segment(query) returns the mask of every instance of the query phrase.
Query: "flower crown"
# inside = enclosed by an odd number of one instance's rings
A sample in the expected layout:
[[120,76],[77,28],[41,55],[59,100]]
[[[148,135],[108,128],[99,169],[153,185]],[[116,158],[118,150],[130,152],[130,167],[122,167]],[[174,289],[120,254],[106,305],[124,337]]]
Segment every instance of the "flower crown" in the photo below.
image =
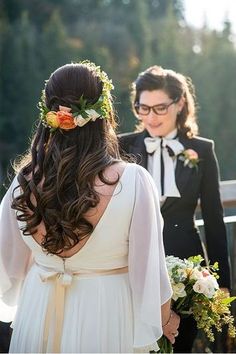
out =
[[58,128],[66,130],[74,129],[78,126],[81,127],[90,121],[95,121],[97,118],[102,119],[108,119],[110,113],[112,109],[111,102],[111,96],[110,92],[114,87],[111,80],[110,80],[105,72],[100,69],[100,67],[89,61],[85,60],[86,61],[79,62],[79,64],[85,64],[90,70],[95,72],[96,76],[100,79],[103,84],[103,87],[101,95],[98,100],[94,104],[88,103],[86,99],[82,95],[78,101],[78,105],[73,103],[70,107],[63,106],[59,106],[59,111],[50,111],[47,107],[45,101],[45,88],[42,92],[41,101],[37,104],[40,111],[40,118],[44,126],[51,128],[51,132]]

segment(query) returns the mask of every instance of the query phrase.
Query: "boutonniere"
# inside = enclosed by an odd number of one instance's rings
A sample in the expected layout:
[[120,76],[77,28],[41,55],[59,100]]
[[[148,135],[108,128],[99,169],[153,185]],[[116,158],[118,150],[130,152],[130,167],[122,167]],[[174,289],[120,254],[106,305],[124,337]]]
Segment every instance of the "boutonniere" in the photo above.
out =
[[185,167],[186,166],[187,166],[191,168],[197,168],[200,160],[198,156],[198,154],[195,150],[191,149],[187,149],[183,151],[179,154],[179,160],[183,161]]

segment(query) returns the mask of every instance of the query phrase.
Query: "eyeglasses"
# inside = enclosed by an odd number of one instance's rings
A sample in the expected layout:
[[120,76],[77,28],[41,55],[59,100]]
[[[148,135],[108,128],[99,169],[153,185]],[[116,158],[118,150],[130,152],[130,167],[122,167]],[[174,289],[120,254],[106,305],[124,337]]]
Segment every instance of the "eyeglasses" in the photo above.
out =
[[151,110],[156,114],[159,115],[163,115],[167,114],[168,110],[168,109],[170,106],[178,101],[178,99],[176,99],[174,100],[168,104],[160,104],[152,106],[150,106],[143,104],[136,103],[134,107],[137,114],[142,115],[147,115],[149,114]]

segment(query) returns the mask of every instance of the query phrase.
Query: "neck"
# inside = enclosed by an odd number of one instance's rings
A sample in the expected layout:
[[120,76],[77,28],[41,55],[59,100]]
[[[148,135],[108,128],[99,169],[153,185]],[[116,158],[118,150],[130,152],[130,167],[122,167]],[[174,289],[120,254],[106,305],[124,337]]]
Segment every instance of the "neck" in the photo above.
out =
[[163,135],[156,135],[150,134],[147,130],[148,135],[153,138],[157,137],[161,138],[174,139],[177,137],[178,133],[178,131],[176,127],[175,129],[174,129],[166,134],[165,135],[161,134]]

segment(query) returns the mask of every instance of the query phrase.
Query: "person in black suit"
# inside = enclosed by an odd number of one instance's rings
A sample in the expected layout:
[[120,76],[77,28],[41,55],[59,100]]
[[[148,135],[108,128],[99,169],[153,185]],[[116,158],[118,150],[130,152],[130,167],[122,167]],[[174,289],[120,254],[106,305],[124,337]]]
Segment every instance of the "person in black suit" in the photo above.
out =
[[[163,232],[166,255],[172,255],[182,258],[200,254],[206,257],[206,251],[200,239],[199,232],[194,222],[196,208],[200,197],[202,215],[204,222],[206,245],[208,258],[211,263],[218,261],[220,269],[219,274],[219,285],[227,291],[230,287],[230,272],[226,233],[223,217],[223,212],[219,189],[219,171],[217,159],[214,150],[214,141],[197,136],[198,128],[196,120],[194,87],[190,78],[170,70],[166,70],[159,66],[154,66],[139,74],[132,87],[131,98],[134,112],[140,123],[136,133],[126,133],[120,135],[120,145],[123,152],[134,155],[139,163],[151,173],[158,187],[161,210],[164,221],[164,228]],[[174,345],[174,352],[180,352],[184,353],[191,352],[192,346],[197,333],[195,322],[191,316],[180,321],[179,334]]]

